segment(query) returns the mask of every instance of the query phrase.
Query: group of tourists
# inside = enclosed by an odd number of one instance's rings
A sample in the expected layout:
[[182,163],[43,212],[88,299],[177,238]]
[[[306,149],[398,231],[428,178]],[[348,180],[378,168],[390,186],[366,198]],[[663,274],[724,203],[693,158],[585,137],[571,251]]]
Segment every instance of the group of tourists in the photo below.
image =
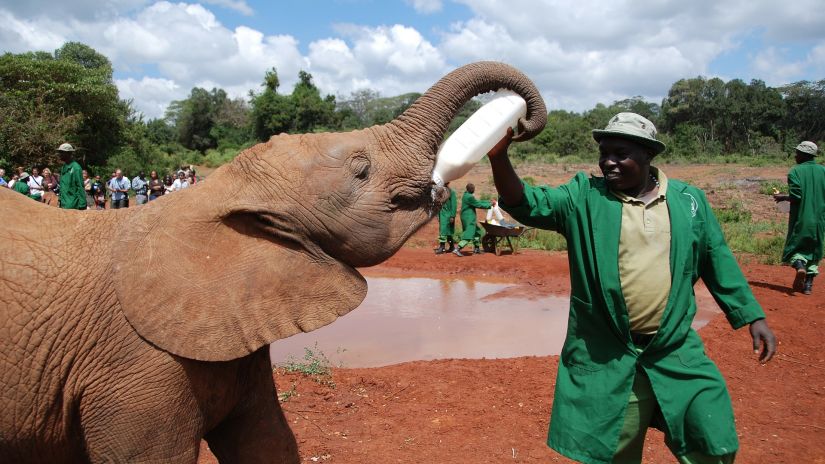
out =
[[[506,153],[512,138],[512,129],[488,154],[500,206],[522,225],[557,231],[567,239],[571,284],[571,301],[567,335],[561,352],[547,444],[565,456],[586,463],[640,463],[648,427],[663,430],[666,444],[680,463],[733,463],[739,445],[731,402],[722,374],[704,351],[702,341],[691,325],[697,309],[693,286],[701,278],[734,329],[749,326],[753,351],[761,364],[771,360],[778,346],[764,313],[727,244],[703,190],[669,177],[651,163],[665,149],[652,122],[635,113],[618,113],[603,130],[591,131],[599,147],[601,178],[580,173],[561,187],[531,186],[519,179]],[[795,148],[797,165],[788,174],[789,194],[775,194],[775,201],[791,201],[788,234],[782,260],[795,269],[794,290],[809,295],[823,254],[825,227],[825,167],[815,162],[818,150],[814,142],[803,142]],[[479,250],[475,208],[490,208],[496,203],[476,200],[472,183],[462,197],[461,217],[465,230],[457,247],[453,243],[456,203],[453,190],[440,215],[439,254],[451,250],[460,256],[461,247],[472,241]]]
[[106,209],[107,203],[110,209],[128,208],[131,196],[139,206],[164,195],[187,188],[196,183],[198,179],[192,166],[183,167],[174,175],[168,174],[162,180],[156,171],[151,171],[148,180],[143,170],[130,180],[120,169],[114,170],[108,180],[103,180],[99,174],[91,178],[87,170],[81,168],[74,158],[75,147],[68,143],[64,143],[57,148],[56,152],[64,164],[58,177],[47,166],[41,171],[34,166],[29,174],[23,167],[18,167],[7,183],[4,170],[0,168],[0,187],[7,187],[40,202],[66,209]]

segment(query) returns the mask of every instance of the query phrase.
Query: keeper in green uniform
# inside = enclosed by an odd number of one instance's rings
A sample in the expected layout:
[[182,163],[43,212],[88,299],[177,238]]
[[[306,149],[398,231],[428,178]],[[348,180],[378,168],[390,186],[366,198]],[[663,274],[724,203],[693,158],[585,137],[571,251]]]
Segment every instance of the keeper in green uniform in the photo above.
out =
[[86,200],[86,194],[82,174],[82,169],[78,163],[73,159],[74,147],[68,143],[63,143],[57,148],[57,152],[64,164],[61,170],[59,185],[60,185],[59,202],[60,208],[67,209],[72,209],[85,210],[87,205]]
[[12,186],[12,190],[27,196],[31,198],[30,194],[30,190],[28,184],[27,184],[29,176],[28,172],[22,172]]
[[452,252],[460,257],[465,256],[460,250],[469,243],[472,242],[474,246],[473,254],[481,254],[480,243],[481,234],[477,221],[476,209],[489,209],[492,205],[491,201],[479,200],[474,197],[475,185],[469,182],[462,197],[460,216],[463,231],[458,245]]
[[727,244],[702,190],[668,177],[650,163],[664,148],[651,121],[631,112],[614,115],[604,130],[593,130],[593,137],[599,144],[601,177],[590,177],[580,172],[565,185],[532,187],[520,181],[507,156],[509,134],[489,154],[500,205],[524,225],[559,231],[567,239],[571,285],[571,297],[567,333],[560,359],[547,444],[563,455],[585,463],[640,463],[646,430],[650,425],[663,430],[667,446],[681,463],[732,463],[738,446],[731,401],[719,370],[704,352],[700,336],[690,327],[697,309],[692,286],[701,278],[734,329],[749,325],[755,352],[760,362],[768,362],[776,351],[776,342],[763,313]]
[[[439,213],[439,235],[438,239],[439,245],[435,252],[437,254],[442,254],[446,251],[453,252],[455,248],[454,242],[455,226],[455,219],[457,208],[456,192],[450,187],[449,182],[444,185],[449,191],[449,199],[443,205]],[[445,250],[445,245],[449,242],[449,248]]]
[[814,159],[818,152],[818,148],[813,142],[804,141],[795,148],[796,165],[789,172],[787,180],[789,189],[788,195],[774,194],[775,201],[790,201],[788,231],[782,257],[782,261],[795,269],[796,276],[793,283],[793,290],[808,295],[812,293],[813,280],[818,273],[818,264],[823,255],[823,241],[825,241],[825,167],[816,163]]

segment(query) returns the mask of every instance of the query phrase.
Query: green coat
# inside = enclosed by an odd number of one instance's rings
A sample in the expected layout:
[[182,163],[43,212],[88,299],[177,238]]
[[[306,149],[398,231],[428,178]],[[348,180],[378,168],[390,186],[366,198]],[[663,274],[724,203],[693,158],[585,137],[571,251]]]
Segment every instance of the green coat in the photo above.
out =
[[23,182],[19,180],[18,180],[13,184],[12,189],[13,190],[24,195],[29,196],[30,189],[29,188],[26,182]]
[[473,194],[465,191],[462,198],[460,217],[463,230],[461,237],[462,240],[472,240],[481,236],[477,222],[476,208],[485,209],[491,208],[491,203],[488,201],[476,199]]
[[796,165],[789,171],[788,178],[789,194],[792,198],[789,217],[788,232],[782,258],[783,262],[789,263],[794,255],[798,253],[804,256],[809,262],[816,263],[822,259],[823,253],[823,240],[825,240],[825,166],[819,165],[812,160]]
[[86,195],[83,182],[81,166],[75,161],[70,161],[61,168],[59,202],[61,208],[68,209],[85,209],[87,205],[86,202]]
[[671,290],[657,335],[640,354],[630,339],[628,315],[621,289],[618,264],[622,203],[608,192],[604,178],[589,178],[580,172],[567,184],[556,188],[524,186],[525,196],[520,206],[506,208],[514,219],[526,225],[557,231],[566,237],[571,278],[571,299],[567,333],[559,365],[548,444],[563,455],[588,463],[610,462],[616,448],[636,369],[643,369],[648,375],[665,420],[655,425],[669,432],[671,450],[678,455],[698,450],[714,455],[723,455],[738,449],[730,399],[723,378],[714,363],[706,356],[699,335],[690,327],[696,311],[693,284],[701,277],[735,329],[765,317],[725,241],[720,228],[702,191],[677,180],[669,180],[666,197],[671,223],[670,265],[672,276]]
[[455,191],[448,187],[450,193],[449,198],[443,205],[439,213],[439,235],[443,237],[450,237],[454,235],[455,231],[455,225],[453,220],[451,223],[450,218],[455,219],[457,208],[457,200]]

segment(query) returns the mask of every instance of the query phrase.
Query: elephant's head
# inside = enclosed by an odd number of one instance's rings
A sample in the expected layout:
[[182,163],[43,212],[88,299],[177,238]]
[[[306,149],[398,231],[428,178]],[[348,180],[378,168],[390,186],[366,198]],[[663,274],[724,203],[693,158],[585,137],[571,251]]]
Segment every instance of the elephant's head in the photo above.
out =
[[[156,201],[135,211],[124,237],[124,259],[116,258],[118,297],[131,324],[145,338],[164,349],[185,357],[206,360],[226,360],[243,356],[279,338],[320,327],[355,308],[366,294],[366,282],[353,268],[377,264],[395,253],[409,236],[425,223],[440,205],[434,200],[431,176],[438,147],[452,118],[471,97],[503,87],[517,92],[527,100],[528,112],[517,140],[527,140],[543,130],[547,115],[543,100],[532,82],[520,72],[503,63],[481,62],[463,66],[442,78],[392,123],[352,132],[277,136],[247,150],[197,186]],[[150,304],[144,297],[154,294],[160,298]]]

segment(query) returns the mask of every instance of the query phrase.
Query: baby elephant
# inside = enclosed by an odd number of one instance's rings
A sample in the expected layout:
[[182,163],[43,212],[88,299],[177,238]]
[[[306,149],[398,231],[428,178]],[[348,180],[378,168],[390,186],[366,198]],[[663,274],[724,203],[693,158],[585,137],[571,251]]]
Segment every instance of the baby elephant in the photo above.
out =
[[202,438],[222,463],[299,462],[298,448],[277,400],[267,345],[281,338],[324,326],[355,308],[366,295],[366,283],[355,267],[374,265],[390,257],[437,209],[431,179],[436,151],[453,116],[474,95],[505,87],[518,93],[528,102],[528,116],[520,121],[522,141],[540,132],[546,121],[546,108],[535,86],[520,72],[502,63],[482,62],[465,66],[445,76],[393,122],[353,132],[278,136],[244,151],[201,183],[138,208],[104,211],[73,211],[50,208],[7,189],[0,189],[0,216],[6,218],[0,235],[0,462],[6,463],[148,462],[163,463],[195,463]]

